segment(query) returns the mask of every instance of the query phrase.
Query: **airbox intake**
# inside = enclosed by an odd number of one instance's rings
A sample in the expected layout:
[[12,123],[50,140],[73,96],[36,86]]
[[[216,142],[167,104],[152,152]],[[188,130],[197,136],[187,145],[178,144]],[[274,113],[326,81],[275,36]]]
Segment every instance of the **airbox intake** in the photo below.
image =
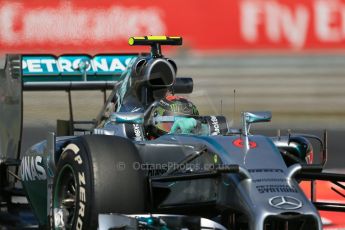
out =
[[146,67],[144,73],[144,80],[148,85],[150,87],[155,88],[170,87],[174,84],[176,76],[176,73],[174,68],[170,62],[168,60],[160,58],[155,58],[157,59],[151,59],[146,65]]

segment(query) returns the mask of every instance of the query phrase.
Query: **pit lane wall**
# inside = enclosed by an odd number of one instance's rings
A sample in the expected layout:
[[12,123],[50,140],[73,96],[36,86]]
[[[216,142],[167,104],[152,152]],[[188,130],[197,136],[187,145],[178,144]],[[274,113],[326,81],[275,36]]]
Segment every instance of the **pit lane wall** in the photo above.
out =
[[191,0],[143,1],[125,0],[114,1],[108,0],[98,1],[94,0],[86,1],[79,0],[71,1],[54,0],[46,1],[8,1],[0,0],[0,53],[15,52],[23,53],[42,52],[58,54],[69,52],[114,52],[129,51],[136,52],[135,48],[129,48],[127,42],[128,36],[139,35],[179,35],[184,37],[184,45],[192,51],[212,53],[216,52],[245,51],[285,51],[289,52],[317,50],[337,51],[345,48],[345,0],[301,0],[297,1],[285,0],[221,0],[209,1]]

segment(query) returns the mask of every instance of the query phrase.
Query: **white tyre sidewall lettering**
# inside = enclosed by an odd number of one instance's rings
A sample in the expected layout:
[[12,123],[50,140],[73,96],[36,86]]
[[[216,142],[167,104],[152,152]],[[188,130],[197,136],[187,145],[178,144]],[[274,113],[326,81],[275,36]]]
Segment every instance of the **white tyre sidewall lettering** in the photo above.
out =
[[84,223],[85,213],[85,209],[87,205],[87,186],[86,186],[88,182],[86,178],[85,167],[83,166],[84,162],[85,155],[81,156],[81,152],[79,147],[75,144],[71,143],[66,146],[61,156],[63,157],[64,154],[69,150],[73,153],[72,157],[70,154],[69,158],[70,156],[74,162],[72,164],[69,160],[67,164],[74,165],[74,169],[75,173],[77,187],[76,192],[77,194],[75,214],[75,220],[74,224],[76,229],[78,230],[85,229]]

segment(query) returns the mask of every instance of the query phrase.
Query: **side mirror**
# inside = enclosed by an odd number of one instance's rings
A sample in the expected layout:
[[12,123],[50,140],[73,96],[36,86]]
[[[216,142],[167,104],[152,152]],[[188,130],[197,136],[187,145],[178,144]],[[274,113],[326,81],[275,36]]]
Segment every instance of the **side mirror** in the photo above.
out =
[[246,121],[246,122],[250,124],[251,123],[266,122],[270,122],[271,120],[272,116],[271,112],[245,112],[242,114],[244,114]]
[[250,130],[250,125],[253,123],[266,122],[270,122],[272,117],[272,113],[268,111],[264,111],[266,112],[243,112],[242,115],[242,123],[243,127],[244,135],[248,135]]
[[112,113],[110,117],[110,120],[117,123],[121,123],[136,124],[143,124],[144,122],[144,113],[123,112],[115,112],[117,113]]

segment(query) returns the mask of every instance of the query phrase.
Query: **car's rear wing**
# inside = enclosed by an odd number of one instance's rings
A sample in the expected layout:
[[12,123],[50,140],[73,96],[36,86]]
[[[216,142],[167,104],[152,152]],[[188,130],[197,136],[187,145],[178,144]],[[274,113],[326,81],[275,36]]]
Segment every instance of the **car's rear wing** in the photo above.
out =
[[[23,91],[45,91],[58,90],[65,91],[69,94],[70,114],[72,110],[71,105],[71,90],[100,90],[104,92],[104,99],[105,101],[106,90],[110,90],[114,88],[115,83],[119,81],[123,72],[125,71],[130,62],[135,60],[140,54],[133,54],[102,54],[94,56],[84,55],[63,55],[59,56],[47,55],[20,55],[14,54],[6,55],[5,68],[0,70],[0,161],[6,161],[9,159],[18,159],[20,154],[20,148],[23,118]],[[70,115],[73,122],[73,114]]]
[[21,79],[23,83],[23,90],[96,90],[113,89],[115,81],[118,81],[121,75],[126,69],[129,63],[140,54],[101,54],[92,57],[88,55],[62,55],[58,57],[51,55],[22,55],[20,58],[22,64]]

